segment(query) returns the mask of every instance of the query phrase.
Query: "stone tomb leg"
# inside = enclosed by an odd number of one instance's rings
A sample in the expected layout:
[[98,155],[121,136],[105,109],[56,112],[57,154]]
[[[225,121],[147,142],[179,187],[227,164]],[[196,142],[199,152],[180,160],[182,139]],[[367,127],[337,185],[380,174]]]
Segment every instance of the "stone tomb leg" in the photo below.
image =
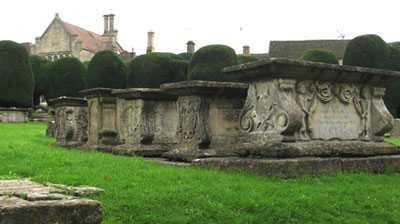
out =
[[67,147],[76,147],[85,144],[88,138],[87,132],[88,126],[88,117],[87,100],[82,98],[68,97],[60,97],[49,100],[49,105],[53,107],[55,111],[54,136],[56,138],[56,142],[52,145]]
[[88,101],[89,124],[88,143],[84,148],[88,148],[93,150],[111,152],[112,148],[113,147],[118,144],[117,137],[116,121],[117,111],[117,98],[111,94],[112,89],[106,88],[96,88],[80,91],[80,94],[86,97]]
[[[245,143],[235,146],[235,153],[244,159],[232,159],[219,162],[215,159],[204,161],[199,160],[195,163],[209,167],[214,164],[218,167],[241,167],[251,164],[257,164],[254,172],[274,174],[273,167],[278,164],[296,165],[303,164],[307,169],[299,167],[292,169],[287,173],[279,171],[279,175],[294,176],[298,170],[313,170],[312,174],[323,173],[324,166],[329,164],[327,160],[319,159],[329,157],[339,162],[336,170],[380,172],[386,168],[400,167],[399,153],[399,147],[383,142],[385,133],[389,132],[393,126],[393,118],[386,108],[382,98],[385,94],[385,87],[400,77],[398,72],[348,66],[343,66],[286,59],[269,59],[223,69],[226,73],[249,82],[249,87],[246,101],[240,116],[240,128],[246,132]],[[356,168],[351,163],[367,166],[369,160],[373,164],[381,164],[379,168],[373,167],[360,167]],[[377,156],[388,156],[391,158],[381,157]],[[302,173],[312,173],[306,171]]]
[[178,146],[174,149],[164,154],[164,156],[172,160],[190,161],[196,158],[204,157],[225,156],[233,156],[232,146],[241,140],[240,136],[245,132],[239,130],[238,118],[245,99],[247,84],[237,83],[216,82],[202,81],[186,81],[188,82],[170,83],[161,85],[160,88],[165,90],[169,94],[178,96],[177,104],[178,116],[178,123],[176,131],[176,135]]
[[113,148],[113,153],[127,155],[154,156],[160,157],[162,153],[166,152],[176,145],[176,137],[177,119],[176,96],[168,95],[165,91],[160,89],[140,88],[133,88],[129,89],[113,90],[112,94],[117,97],[117,134],[118,142],[121,144]]

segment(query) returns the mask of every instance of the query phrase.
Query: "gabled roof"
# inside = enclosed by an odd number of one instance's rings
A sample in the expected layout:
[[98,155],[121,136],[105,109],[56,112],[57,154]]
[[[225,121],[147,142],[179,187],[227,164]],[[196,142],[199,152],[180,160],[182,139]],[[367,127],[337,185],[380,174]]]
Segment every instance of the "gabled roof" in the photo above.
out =
[[302,41],[270,41],[269,56],[272,57],[280,58],[297,59],[301,56],[304,51],[311,49],[325,49],[333,51],[338,58],[343,58],[346,46],[351,40],[304,40]]
[[81,41],[82,41],[82,48],[94,53],[100,50],[101,49],[101,45],[102,39],[101,35],[95,33],[76,26],[65,22],[63,22],[65,26],[71,34],[75,34],[78,35],[77,39]]
[[[67,32],[71,35],[75,34],[78,35],[77,39],[81,41],[82,41],[82,48],[91,52],[95,53],[101,50],[101,48],[102,36],[93,32],[84,29],[74,25],[62,21],[59,17],[57,13],[56,16],[41,37],[43,37],[54,22],[58,22],[62,24]],[[124,51],[123,49],[117,41],[116,45],[116,49],[115,49],[118,53],[122,53]]]

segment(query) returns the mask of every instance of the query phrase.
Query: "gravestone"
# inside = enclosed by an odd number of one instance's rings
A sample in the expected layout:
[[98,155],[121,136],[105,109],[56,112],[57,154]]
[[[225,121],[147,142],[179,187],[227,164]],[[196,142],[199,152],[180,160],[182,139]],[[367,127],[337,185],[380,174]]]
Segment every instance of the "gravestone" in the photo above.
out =
[[52,145],[58,146],[68,147],[76,147],[85,144],[88,138],[88,117],[87,100],[82,98],[68,97],[60,97],[49,100],[49,105],[53,107],[55,111],[55,123],[48,126],[48,131],[49,135],[53,134],[57,141]]
[[176,145],[175,137],[178,120],[176,104],[176,96],[169,95],[165,91],[160,89],[140,88],[132,88],[130,89],[113,90],[112,94],[117,97],[117,116],[116,120],[117,130],[117,137],[119,145],[112,149],[114,154],[149,156],[156,156],[160,157],[162,153],[166,152]]
[[391,130],[390,134],[389,134],[391,138],[400,138],[400,119],[395,119],[394,121],[394,125],[392,130]]
[[0,123],[27,123],[28,119],[28,114],[30,110],[29,108],[17,108],[13,107],[9,108],[0,107]]
[[[241,158],[227,158],[223,160],[213,159],[199,159],[193,163],[207,167],[214,166],[223,168],[236,167],[244,167],[250,171],[252,166],[255,172],[264,173],[274,173],[273,166],[293,167],[277,173],[290,176],[302,173],[311,173],[306,170],[313,170],[313,173],[325,173],[327,166],[336,166],[327,172],[346,171],[364,171],[381,172],[389,168],[400,172],[399,148],[393,144],[383,142],[385,133],[389,132],[393,127],[393,118],[387,109],[382,98],[385,94],[385,87],[400,77],[400,72],[388,71],[357,67],[335,65],[286,59],[271,59],[225,68],[225,72],[239,79],[249,81],[249,86],[246,101],[239,117],[240,128],[247,133],[243,144],[235,145],[235,153]],[[304,164],[303,170],[298,164]]]
[[247,88],[247,84],[240,83],[201,81],[188,81],[184,82],[162,84],[160,88],[164,90],[169,94],[177,96],[178,124],[176,131],[176,139],[178,146],[163,155],[171,160],[186,161],[190,161],[196,158],[202,157],[219,156],[230,156],[234,155],[232,146],[241,141],[240,136],[244,133],[239,128],[238,118],[243,105]]

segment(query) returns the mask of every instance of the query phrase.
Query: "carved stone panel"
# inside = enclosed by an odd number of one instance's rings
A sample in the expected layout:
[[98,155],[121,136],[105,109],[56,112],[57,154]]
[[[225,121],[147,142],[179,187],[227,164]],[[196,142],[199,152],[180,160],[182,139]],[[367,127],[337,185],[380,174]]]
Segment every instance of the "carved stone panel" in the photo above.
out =
[[177,104],[179,116],[177,131],[177,139],[179,143],[186,145],[192,145],[197,146],[201,148],[205,148],[209,146],[211,142],[209,123],[209,101],[206,97],[192,96],[183,96],[178,98]]
[[88,138],[88,111],[87,107],[69,106],[61,106],[56,108],[55,128],[55,132],[54,134],[56,138],[57,143],[62,144],[77,143],[77,144],[86,142]]

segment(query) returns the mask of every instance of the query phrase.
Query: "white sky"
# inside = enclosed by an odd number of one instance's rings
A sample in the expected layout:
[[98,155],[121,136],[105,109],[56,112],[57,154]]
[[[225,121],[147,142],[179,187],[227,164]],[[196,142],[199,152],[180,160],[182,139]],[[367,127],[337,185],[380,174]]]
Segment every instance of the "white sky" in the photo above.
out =
[[41,36],[54,17],[57,12],[64,21],[102,35],[104,28],[103,14],[116,14],[114,26],[118,31],[118,41],[124,49],[130,51],[133,46],[138,55],[145,53],[147,45],[147,31],[151,30],[155,31],[155,51],[160,52],[170,52],[177,53],[186,52],[186,41],[193,40],[196,44],[196,49],[209,44],[223,44],[228,45],[235,49],[236,53],[242,53],[242,47],[246,44],[250,46],[251,53],[265,53],[269,51],[269,40],[337,39],[341,32],[345,34],[346,39],[351,39],[359,35],[372,33],[380,36],[387,42],[400,41],[400,33],[398,29],[400,1],[390,0],[373,1],[368,0],[217,0],[106,0],[11,0],[2,2],[0,10],[0,40],[12,40],[18,42],[35,42],[35,37]]

